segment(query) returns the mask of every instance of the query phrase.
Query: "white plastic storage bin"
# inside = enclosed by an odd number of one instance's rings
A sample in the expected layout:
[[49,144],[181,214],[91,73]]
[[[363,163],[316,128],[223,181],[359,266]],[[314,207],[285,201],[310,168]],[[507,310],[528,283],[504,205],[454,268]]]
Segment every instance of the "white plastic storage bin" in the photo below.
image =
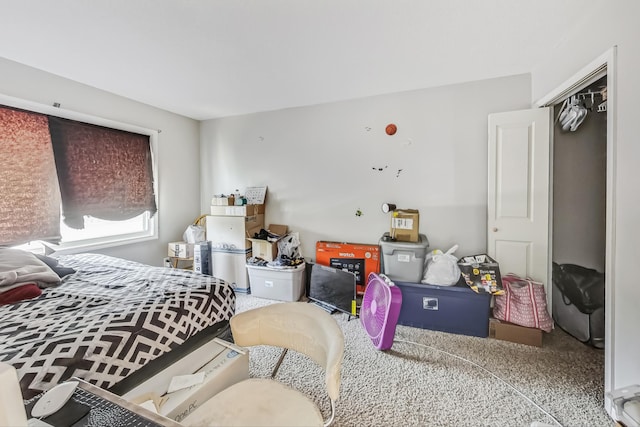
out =
[[424,265],[429,246],[428,238],[421,233],[419,241],[415,243],[409,242],[387,240],[384,235],[379,242],[381,250],[381,272],[394,281],[398,281],[418,283],[423,279],[424,273]]
[[304,263],[294,268],[280,269],[247,264],[250,286],[252,295],[263,298],[285,301],[297,301],[304,295],[305,285],[305,265]]

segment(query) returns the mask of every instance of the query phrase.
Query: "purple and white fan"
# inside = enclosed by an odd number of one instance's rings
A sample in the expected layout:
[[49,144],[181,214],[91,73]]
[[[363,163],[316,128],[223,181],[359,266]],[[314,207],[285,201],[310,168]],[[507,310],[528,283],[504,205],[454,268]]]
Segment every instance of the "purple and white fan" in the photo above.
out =
[[385,276],[370,272],[367,282],[359,314],[362,323],[365,330],[378,350],[385,350],[390,349],[393,343],[394,336],[402,302],[402,294],[400,289],[394,285],[394,283]]

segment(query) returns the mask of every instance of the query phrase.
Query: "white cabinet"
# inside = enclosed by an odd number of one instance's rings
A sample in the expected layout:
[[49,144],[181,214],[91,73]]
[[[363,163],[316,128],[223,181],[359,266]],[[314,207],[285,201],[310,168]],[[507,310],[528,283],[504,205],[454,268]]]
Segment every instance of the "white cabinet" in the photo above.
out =
[[236,291],[246,293],[250,291],[248,273],[246,267],[246,259],[251,257],[251,242],[248,238],[259,232],[264,226],[264,213],[248,216],[210,215],[206,216],[206,239],[211,242],[211,267],[212,275],[230,283]]
[[208,215],[206,219],[206,236],[207,240],[212,242],[212,248],[238,250],[251,248],[251,242],[247,239],[264,228],[264,214],[249,216],[236,216]]

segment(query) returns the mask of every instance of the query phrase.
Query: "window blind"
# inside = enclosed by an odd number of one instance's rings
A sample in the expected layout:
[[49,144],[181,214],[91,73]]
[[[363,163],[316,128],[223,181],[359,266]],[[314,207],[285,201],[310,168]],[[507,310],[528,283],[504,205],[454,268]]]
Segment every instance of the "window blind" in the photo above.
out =
[[16,245],[35,240],[43,240],[55,242],[60,241],[60,196],[47,116],[2,106],[0,106],[0,166],[3,176],[0,180],[0,245]]
[[78,229],[84,228],[84,215],[112,221],[129,219],[148,211],[153,215],[156,211],[150,143],[149,136],[104,127],[56,117],[48,117],[62,201],[62,213],[64,222],[70,227]]

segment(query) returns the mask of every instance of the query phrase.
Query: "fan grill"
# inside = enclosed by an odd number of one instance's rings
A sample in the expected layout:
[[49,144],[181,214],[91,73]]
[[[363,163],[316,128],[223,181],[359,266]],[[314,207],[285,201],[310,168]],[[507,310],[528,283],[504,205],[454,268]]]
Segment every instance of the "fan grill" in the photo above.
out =
[[392,346],[395,329],[401,307],[402,297],[401,290],[392,284],[388,283],[375,273],[371,273],[369,276],[360,311],[360,319],[365,330],[371,339],[375,347],[379,349],[387,349]]
[[362,306],[366,312],[363,317],[362,312],[364,326],[367,332],[372,338],[379,338],[385,324],[387,315],[386,310],[389,304],[389,290],[387,285],[376,282],[372,282],[370,287],[363,297],[363,301]]

